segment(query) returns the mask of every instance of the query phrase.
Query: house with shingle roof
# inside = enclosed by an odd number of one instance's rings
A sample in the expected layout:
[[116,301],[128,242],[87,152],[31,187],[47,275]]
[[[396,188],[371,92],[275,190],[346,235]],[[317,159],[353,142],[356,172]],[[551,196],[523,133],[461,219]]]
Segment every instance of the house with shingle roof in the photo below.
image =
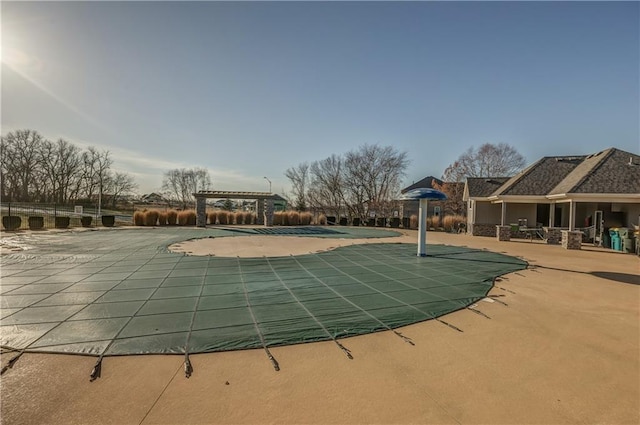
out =
[[[446,215],[460,214],[464,213],[464,205],[462,199],[462,195],[464,188],[464,183],[449,182],[445,182],[433,176],[428,176],[408,186],[401,190],[402,194],[414,189],[423,188],[427,188],[445,191],[449,199],[446,201],[432,201],[428,203],[427,210],[427,217],[442,217]],[[415,200],[404,200],[401,204],[402,209],[401,216],[408,217],[419,214],[419,202]]]
[[511,178],[477,179],[467,179],[464,198],[468,207],[468,230],[475,235],[496,236],[496,226],[517,223],[532,227],[564,228],[570,230],[592,226],[596,217],[602,217],[604,228],[615,227],[632,227],[639,224],[640,216],[640,156],[614,148],[610,148],[590,155],[544,157]]

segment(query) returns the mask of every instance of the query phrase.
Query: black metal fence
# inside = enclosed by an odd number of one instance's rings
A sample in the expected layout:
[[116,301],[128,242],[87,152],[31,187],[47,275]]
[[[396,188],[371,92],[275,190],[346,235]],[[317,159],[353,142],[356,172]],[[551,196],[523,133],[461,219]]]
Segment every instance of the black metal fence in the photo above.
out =
[[119,226],[132,224],[133,210],[106,210],[83,206],[54,204],[2,202],[0,206],[0,211],[2,218],[2,230],[40,230],[57,228],[61,229],[77,227]]

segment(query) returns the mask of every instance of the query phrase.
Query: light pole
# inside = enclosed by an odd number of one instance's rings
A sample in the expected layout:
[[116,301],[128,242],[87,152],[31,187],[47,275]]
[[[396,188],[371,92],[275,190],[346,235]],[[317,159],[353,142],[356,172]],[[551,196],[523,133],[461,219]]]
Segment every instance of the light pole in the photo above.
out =
[[272,183],[270,179],[269,179],[265,176],[266,177],[262,177],[267,180],[269,184],[269,193],[272,193]]

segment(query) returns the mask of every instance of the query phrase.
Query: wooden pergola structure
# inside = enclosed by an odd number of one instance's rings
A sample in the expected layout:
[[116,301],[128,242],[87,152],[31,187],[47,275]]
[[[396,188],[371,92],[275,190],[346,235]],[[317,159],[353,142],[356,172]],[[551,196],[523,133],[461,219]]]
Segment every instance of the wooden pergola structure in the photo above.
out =
[[206,199],[232,199],[255,200],[257,203],[256,213],[257,211],[257,224],[263,224],[266,226],[273,226],[274,201],[276,195],[269,192],[247,192],[225,191],[200,191],[192,195],[196,198],[196,226],[201,227],[205,227],[207,222],[206,209]]

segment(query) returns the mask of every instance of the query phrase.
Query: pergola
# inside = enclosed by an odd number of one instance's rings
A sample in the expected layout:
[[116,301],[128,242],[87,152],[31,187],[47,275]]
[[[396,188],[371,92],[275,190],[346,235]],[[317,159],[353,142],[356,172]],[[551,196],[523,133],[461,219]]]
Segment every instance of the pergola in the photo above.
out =
[[257,224],[262,224],[269,226],[273,226],[274,201],[276,195],[269,192],[247,192],[225,191],[200,191],[193,194],[196,199],[196,226],[201,227],[205,227],[207,222],[206,209],[206,199],[236,199],[253,200],[257,201]]

